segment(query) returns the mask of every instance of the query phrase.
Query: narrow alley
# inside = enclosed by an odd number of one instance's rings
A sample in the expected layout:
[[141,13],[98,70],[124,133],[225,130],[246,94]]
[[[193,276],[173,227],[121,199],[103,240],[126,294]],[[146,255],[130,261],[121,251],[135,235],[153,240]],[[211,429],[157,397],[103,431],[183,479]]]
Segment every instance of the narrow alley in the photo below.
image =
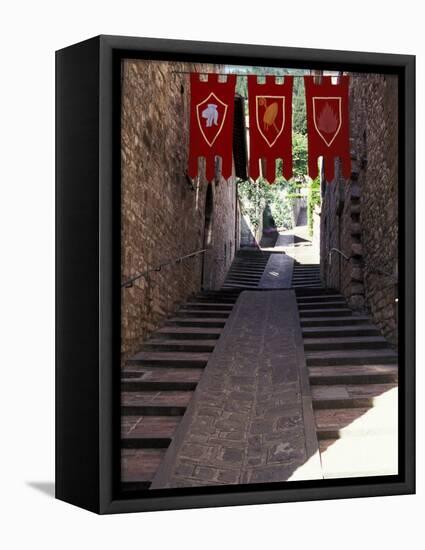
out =
[[354,311],[339,292],[323,286],[320,273],[319,252],[309,236],[305,206],[300,210],[296,228],[279,232],[274,248],[239,249],[220,290],[204,290],[190,298],[146,341],[138,352],[127,359],[122,375],[122,486],[127,490],[231,484],[379,475],[390,475],[397,472],[397,355],[368,315]]

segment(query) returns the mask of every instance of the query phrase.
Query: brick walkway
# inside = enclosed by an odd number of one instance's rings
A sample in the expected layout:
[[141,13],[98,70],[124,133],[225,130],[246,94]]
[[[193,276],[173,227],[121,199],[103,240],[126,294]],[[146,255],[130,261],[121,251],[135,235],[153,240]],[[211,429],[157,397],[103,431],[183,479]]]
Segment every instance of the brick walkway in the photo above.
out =
[[150,488],[203,486],[207,485],[285,481],[291,479],[316,479],[322,477],[318,452],[318,447],[295,294],[292,290],[243,291],[231,314],[219,341],[212,354],[184,418],[159,470]]

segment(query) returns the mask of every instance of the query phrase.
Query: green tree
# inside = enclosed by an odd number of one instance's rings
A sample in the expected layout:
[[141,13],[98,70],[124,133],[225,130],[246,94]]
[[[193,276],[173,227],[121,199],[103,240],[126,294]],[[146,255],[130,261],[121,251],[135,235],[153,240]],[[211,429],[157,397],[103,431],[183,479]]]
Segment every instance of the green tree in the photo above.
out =
[[[248,66],[241,67],[227,66],[225,72],[243,72],[247,74],[268,75],[272,74],[281,77],[290,74],[294,75],[292,115],[293,119],[292,128],[293,134],[292,138],[293,154],[293,176],[288,182],[283,176],[282,172],[283,164],[281,158],[276,161],[276,183],[270,184],[262,178],[255,182],[239,182],[238,191],[243,211],[247,214],[253,227],[258,228],[265,207],[268,203],[275,222],[278,227],[292,228],[292,201],[300,196],[301,189],[308,185],[307,168],[307,137],[304,81],[302,77],[306,71],[299,69],[290,69]],[[248,101],[247,76],[238,76],[236,86],[236,93],[245,98],[245,111],[248,115]]]

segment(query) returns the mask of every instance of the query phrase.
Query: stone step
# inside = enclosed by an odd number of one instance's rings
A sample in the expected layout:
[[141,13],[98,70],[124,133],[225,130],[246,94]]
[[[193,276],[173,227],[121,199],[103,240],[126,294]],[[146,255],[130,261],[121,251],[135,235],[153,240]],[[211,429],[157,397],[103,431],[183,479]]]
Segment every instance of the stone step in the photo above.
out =
[[123,370],[121,380],[121,387],[122,391],[171,391],[193,391],[200,379],[203,371],[201,368],[163,368],[159,369],[155,368],[146,368],[134,371],[127,368]]
[[292,282],[293,284],[308,283],[314,283],[312,284],[320,283],[321,281],[320,277],[301,277],[293,276],[292,278]]
[[235,272],[229,272],[226,277],[226,280],[231,279],[255,280],[257,280],[262,277],[263,271],[260,272],[262,273],[254,274],[250,274]]
[[359,384],[337,385],[313,385],[312,389],[313,409],[319,409],[353,408],[372,407],[379,404],[379,397],[396,386],[394,383],[390,384]]
[[157,339],[151,339],[144,343],[142,347],[143,350],[171,351],[180,352],[212,352],[215,345],[215,340],[185,339],[169,339],[159,338]]
[[305,318],[320,317],[324,318],[331,317],[340,317],[352,315],[353,311],[351,309],[342,307],[332,308],[326,309],[326,308],[303,310],[299,311],[300,316],[302,322]]
[[181,327],[200,328],[221,328],[225,326],[226,318],[221,318],[217,317],[213,318],[197,317],[174,317],[176,318],[171,318],[165,321],[166,327],[171,326]]
[[261,277],[256,277],[250,278],[246,277],[234,276],[228,276],[225,281],[227,283],[235,283],[239,282],[243,284],[257,284]]
[[233,264],[229,271],[230,272],[234,271],[246,273],[260,273],[263,271],[266,264],[259,266],[245,265]]
[[229,273],[245,274],[250,275],[257,275],[261,274],[264,270],[266,266],[259,266],[253,267],[233,265],[229,270]]
[[301,311],[309,310],[313,309],[314,310],[320,307],[320,309],[335,309],[342,308],[347,309],[345,301],[326,301],[324,300],[319,303],[315,302],[298,302],[298,309]]
[[135,367],[139,366],[144,367],[148,366],[153,367],[188,367],[201,368],[206,366],[210,355],[209,353],[199,353],[181,352],[177,353],[171,352],[139,352],[127,360],[127,365],[131,365],[133,369],[140,370]]
[[234,267],[229,270],[228,274],[233,275],[239,275],[256,277],[261,275],[262,274],[264,270],[263,268],[255,269],[256,270],[251,269],[251,270],[244,268],[234,268]]
[[234,283],[224,283],[223,288],[258,288],[258,285],[249,285],[242,283],[238,284]]
[[[316,430],[318,439],[337,439],[350,434],[349,426],[362,415],[368,412],[369,408],[367,406],[362,408],[331,409],[315,410],[314,413],[316,425]],[[354,432],[351,429],[351,434]]]
[[187,301],[183,307],[186,308],[190,308],[191,310],[195,309],[208,310],[218,310],[231,311],[233,307],[233,304],[215,303],[211,302],[207,302]]
[[320,337],[316,338],[308,337],[304,337],[304,348],[307,351],[322,350],[337,350],[360,349],[370,349],[387,348],[388,344],[385,338],[381,336],[350,336],[348,337]]
[[255,269],[249,269],[242,267],[233,267],[229,270],[228,274],[231,275],[240,275],[257,277],[261,275],[266,267],[265,265],[264,267],[260,267]]
[[314,302],[318,303],[330,301],[337,302],[345,302],[345,298],[340,295],[334,294],[328,294],[318,295],[312,294],[314,295],[305,295],[297,296],[297,300],[298,304],[303,304],[306,302]]
[[230,268],[229,273],[235,272],[240,273],[255,274],[259,274],[263,272],[265,267],[266,266],[262,266],[252,267],[234,265]]
[[202,304],[208,304],[216,302],[220,304],[225,305],[233,306],[236,302],[237,298],[220,298],[212,296],[211,297],[195,296],[186,303],[190,303],[195,302]]
[[142,381],[127,380],[125,379],[121,381],[121,390],[124,391],[136,392],[145,391],[195,391],[198,382],[190,382],[185,380],[181,381]]
[[314,278],[316,279],[292,279],[291,284],[292,287],[310,287],[308,288],[320,290],[323,288],[321,280],[318,278]]
[[293,273],[292,276],[292,280],[320,280],[320,276],[321,275],[312,273],[313,274],[299,274]]
[[124,416],[182,416],[194,392],[186,391],[145,391],[133,392],[123,391],[121,394],[121,414]]
[[186,308],[181,308],[177,311],[176,316],[181,317],[208,317],[217,318],[221,317],[226,318],[229,316],[230,312],[222,310],[208,310],[192,309],[185,307]]
[[317,436],[319,440],[326,439],[338,439],[347,437],[390,434],[396,427],[391,425],[385,418],[377,417],[368,422],[366,418],[361,419],[366,413],[370,413],[371,409],[367,407],[360,407],[358,408],[320,409],[314,411],[316,426]]
[[343,316],[327,317],[315,317],[303,316],[300,321],[302,327],[318,327],[325,326],[323,327],[338,326],[349,326],[366,324],[370,323],[369,317],[364,315],[353,315],[350,309],[350,315]]
[[267,261],[263,264],[251,265],[233,264],[229,271],[235,271],[243,273],[249,272],[250,273],[257,273],[262,272],[265,268],[267,264]]
[[396,365],[389,365],[375,364],[373,365],[355,365],[310,367],[309,370],[309,380],[311,385],[329,385],[334,384],[338,385],[355,384],[374,384],[393,383],[398,381],[398,369]]
[[294,289],[301,288],[316,289],[320,289],[324,288],[322,284],[321,283],[313,284],[293,284],[292,282],[291,287]]
[[124,491],[139,491],[148,489],[165,455],[166,449],[122,449],[121,454],[121,470],[122,474],[121,481],[121,489]]
[[337,350],[315,351],[306,351],[306,362],[308,367],[317,366],[340,365],[365,365],[379,363],[377,364],[397,363],[398,355],[391,349],[381,349],[377,350],[373,349],[368,350]]
[[303,286],[309,287],[314,288],[312,287],[320,288],[322,284],[320,279],[292,279],[291,284],[292,287]]
[[369,324],[364,325],[344,326],[330,326],[308,327],[304,327],[302,331],[304,339],[307,340],[310,338],[320,338],[324,337],[343,338],[347,336],[373,336],[380,335],[380,333],[376,326]]
[[167,339],[171,338],[176,339],[194,339],[207,340],[205,339],[217,340],[222,332],[222,328],[215,328],[211,327],[207,328],[199,327],[186,327],[166,326],[156,331],[153,335],[157,338],[162,338]]
[[315,280],[296,280],[292,279],[291,284],[291,286],[295,288],[300,287],[318,288],[322,288],[322,284],[320,280],[319,279]]
[[122,449],[167,449],[170,445],[172,441],[172,438],[163,437],[159,436],[139,436],[131,437],[131,435],[127,435],[121,438],[120,445]]
[[[148,416],[130,415],[121,417],[121,440],[126,439],[143,439],[146,445],[148,439],[154,440],[157,439],[166,439],[171,440],[181,420],[178,416]],[[156,445],[154,441],[152,445]]]
[[240,294],[236,291],[226,291],[221,289],[219,290],[205,290],[195,295],[195,297],[200,298],[205,298],[207,299],[212,298],[216,298],[221,300],[221,298],[226,299],[237,299],[238,295]]

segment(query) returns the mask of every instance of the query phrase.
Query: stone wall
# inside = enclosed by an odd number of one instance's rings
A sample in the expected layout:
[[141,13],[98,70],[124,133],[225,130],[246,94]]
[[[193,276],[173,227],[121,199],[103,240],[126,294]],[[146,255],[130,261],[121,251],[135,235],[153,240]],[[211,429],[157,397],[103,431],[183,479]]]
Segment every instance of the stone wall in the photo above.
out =
[[258,226],[256,227],[253,226],[250,219],[248,215],[242,213],[240,217],[240,248],[257,248],[262,238],[263,232],[263,217],[261,216],[259,217]]
[[[140,279],[130,288],[122,288],[121,311],[121,335],[123,360],[138,350],[143,342],[187,297],[200,290],[202,283],[207,288],[219,288],[234,256],[238,234],[237,221],[236,186],[232,177],[229,181],[223,180],[218,172],[216,181],[208,184],[203,176],[193,182],[186,177],[189,130],[189,76],[175,71],[212,71],[211,66],[138,60],[124,60],[122,66],[122,124],[121,241],[122,245],[121,276],[123,281],[136,274],[156,267],[164,261],[202,249],[207,243],[208,249],[204,260],[202,255],[165,267]],[[205,210],[208,186],[211,211],[206,224]],[[208,236],[204,232],[207,224]]]
[[[390,342],[397,345],[397,309],[398,253],[398,103],[397,77],[389,75],[361,75],[350,78],[350,142],[352,161],[352,176],[348,182],[339,177],[339,166],[337,162],[337,176],[333,184],[322,184],[321,241],[322,275],[328,286],[341,290],[354,309],[367,309]],[[348,261],[333,251],[330,262],[328,255],[332,247],[337,248],[349,257]]]

